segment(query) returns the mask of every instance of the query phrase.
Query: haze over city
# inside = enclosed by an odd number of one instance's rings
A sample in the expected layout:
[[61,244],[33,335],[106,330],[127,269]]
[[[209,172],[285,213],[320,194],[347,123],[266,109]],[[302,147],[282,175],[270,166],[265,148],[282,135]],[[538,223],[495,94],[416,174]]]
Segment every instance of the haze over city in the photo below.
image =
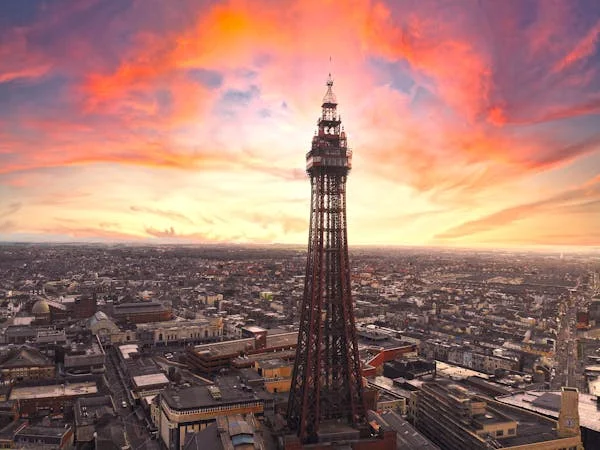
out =
[[181,1],[176,4],[160,1],[10,1],[0,4],[0,241],[84,241],[281,243],[306,244],[310,192],[304,166],[329,71],[333,75],[339,108],[355,160],[347,186],[350,244],[378,244],[505,247],[546,245],[590,247],[599,245],[600,189],[600,59],[599,54],[600,4],[595,0],[471,2],[425,1]]

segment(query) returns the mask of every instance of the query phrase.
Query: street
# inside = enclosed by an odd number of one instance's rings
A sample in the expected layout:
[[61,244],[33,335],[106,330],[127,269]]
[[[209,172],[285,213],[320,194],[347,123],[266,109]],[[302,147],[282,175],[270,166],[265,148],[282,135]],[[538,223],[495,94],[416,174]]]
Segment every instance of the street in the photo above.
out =
[[556,351],[556,367],[554,368],[550,386],[552,390],[558,390],[564,386],[574,387],[578,388],[580,392],[586,392],[587,388],[583,371],[583,363],[578,357],[577,320],[577,312],[579,300],[579,296],[577,289],[580,284],[578,280],[577,288],[571,290],[570,294],[563,299],[559,306],[559,326],[557,334]]
[[[132,450],[145,449],[160,449],[159,442],[152,438],[144,423],[138,419],[136,412],[136,408],[141,409],[141,406],[132,406],[126,390],[125,381],[117,367],[116,358],[112,349],[108,349],[106,360],[106,376],[114,400],[116,411],[124,425],[127,439]],[[122,402],[126,402],[127,407],[122,407]],[[143,412],[140,416],[143,416]]]

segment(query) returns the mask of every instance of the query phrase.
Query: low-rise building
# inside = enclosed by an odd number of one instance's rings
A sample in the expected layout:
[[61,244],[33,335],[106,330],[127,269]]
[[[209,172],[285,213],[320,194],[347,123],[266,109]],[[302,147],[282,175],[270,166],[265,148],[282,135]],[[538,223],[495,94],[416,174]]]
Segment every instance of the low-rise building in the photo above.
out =
[[[256,355],[263,354],[271,354],[276,358],[283,352],[296,349],[298,332],[283,333],[270,335],[266,333],[258,332],[254,335],[255,336],[236,340],[195,346],[187,349],[186,355],[189,363],[192,367],[200,372],[208,374],[221,372],[221,370],[231,368],[233,360],[241,356],[247,356],[251,358]],[[254,363],[250,362],[247,367],[251,367]]]
[[252,413],[256,415],[262,415],[264,411],[264,401],[256,397],[254,393],[230,379],[221,379],[218,385],[198,386],[180,389],[167,389],[161,392],[155,399],[152,406],[154,410],[152,416],[159,431],[162,441],[168,448],[177,449],[182,449],[185,441],[186,434],[197,432],[204,429],[219,417]]
[[15,447],[21,449],[27,449],[29,448],[43,450],[67,450],[72,448],[74,440],[74,434],[71,426],[67,425],[63,427],[39,426],[34,426],[30,425],[21,429],[15,434],[14,443]]
[[98,425],[104,422],[111,421],[116,416],[112,401],[110,396],[95,396],[91,397],[77,399],[74,406],[74,416],[76,441],[79,443],[92,442],[94,439],[94,435],[97,431]]
[[136,338],[140,345],[145,346],[150,346],[176,344],[196,344],[215,341],[222,339],[223,333],[223,319],[219,317],[209,318],[192,320],[146,323],[137,325],[136,334]]
[[148,302],[140,302],[124,303],[113,306],[113,317],[118,321],[129,323],[135,323],[160,322],[171,320],[173,316],[172,309],[157,301],[152,301]]
[[449,380],[423,383],[411,399],[410,406],[413,411],[409,415],[413,417],[417,429],[439,446],[442,450],[465,449],[511,448],[522,450],[558,450],[568,448],[583,449],[579,433],[568,434],[561,432],[556,421],[526,411],[508,407],[500,403],[478,395]]
[[98,394],[98,387],[95,381],[86,381],[77,383],[14,387],[11,391],[9,396],[9,400],[17,402],[20,413],[22,417],[27,417],[33,415],[55,413],[63,413],[66,409],[71,408],[75,401],[79,398],[87,396],[92,396]]
[[55,377],[55,363],[48,358],[35,348],[28,345],[24,345],[16,349],[11,350],[0,359],[0,372],[2,380],[11,380],[18,381],[46,379]]
[[139,400],[145,397],[154,395],[169,385],[169,381],[161,369],[152,358],[145,356],[140,352],[140,347],[136,344],[124,344],[117,348],[117,354],[122,372],[128,379],[131,397],[135,400]]
[[67,373],[103,373],[105,370],[105,353],[97,338],[86,344],[82,343],[79,344],[73,343],[67,350],[64,357],[64,368]]
[[187,434],[184,446],[184,450],[204,450],[208,448],[218,450],[227,450],[247,446],[248,448],[261,449],[266,447],[261,430],[261,425],[256,419],[253,414],[238,414],[234,415],[217,417],[216,422],[210,425],[200,432]]

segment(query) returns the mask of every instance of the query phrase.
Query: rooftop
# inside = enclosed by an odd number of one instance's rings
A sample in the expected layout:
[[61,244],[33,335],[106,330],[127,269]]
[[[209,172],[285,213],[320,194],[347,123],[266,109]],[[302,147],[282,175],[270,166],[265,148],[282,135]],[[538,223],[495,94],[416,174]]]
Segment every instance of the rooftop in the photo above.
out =
[[2,358],[0,358],[0,368],[14,368],[26,366],[52,366],[55,364],[35,348],[25,345],[11,351]]
[[127,314],[136,313],[151,312],[162,311],[167,309],[162,303],[158,302],[134,302],[130,303],[125,303],[119,304],[114,306],[114,314]]
[[68,427],[57,427],[35,426],[29,426],[16,433],[21,436],[44,437],[49,437],[60,438],[71,429]]
[[384,411],[380,414],[374,414],[372,410],[368,412],[369,419],[374,420],[378,423],[385,429],[396,431],[397,441],[397,450],[439,450],[439,448],[422,435],[396,412],[391,410]]
[[167,329],[178,329],[183,327],[204,326],[208,325],[211,322],[207,319],[197,319],[193,320],[174,320],[168,321],[147,323],[137,324],[137,329],[144,330]]
[[[214,356],[236,355],[243,351],[254,350],[254,338],[247,338],[244,339],[199,345],[194,347],[195,351],[199,353],[208,352]],[[267,339],[266,348],[283,347],[289,347],[297,344],[298,332],[289,332],[273,335],[267,335]]]
[[155,373],[153,374],[141,375],[133,377],[133,382],[136,387],[154,386],[155,385],[168,384],[169,382],[168,378],[162,373]]
[[86,397],[78,399],[74,408],[75,416],[75,421],[78,426],[81,424],[93,422],[99,418],[105,416],[112,416],[114,413],[112,402],[110,396],[98,396],[96,397]]
[[235,377],[220,377],[217,384],[221,394],[221,399],[215,399],[209,391],[208,386],[196,386],[180,389],[167,389],[161,392],[161,398],[172,408],[178,410],[192,409],[243,402],[254,401],[258,400],[253,392],[244,390],[240,381]]
[[24,387],[16,387],[12,389],[9,399],[12,400],[23,400],[41,398],[49,398],[65,396],[73,396],[88,395],[97,393],[97,386],[94,381],[68,384]]
[[[501,403],[519,407],[523,409],[557,419],[559,414],[560,406],[560,391],[543,392],[541,391],[528,391],[506,396],[496,397],[496,400]],[[598,432],[600,432],[600,409],[595,396],[583,393],[579,393],[579,407],[580,425],[585,428]]]
[[433,383],[426,383],[427,389],[433,389],[438,392],[443,392],[447,398],[453,398],[460,403],[465,402],[485,402],[485,414],[478,414],[473,418],[473,422],[466,427],[475,433],[479,426],[510,421],[517,423],[516,435],[502,438],[499,442],[502,447],[508,447],[525,445],[557,439],[556,421],[525,410],[509,406],[490,399],[481,397],[447,380],[441,380]]
[[118,347],[119,351],[124,359],[126,360],[131,358],[131,354],[139,352],[139,348],[137,344],[125,344]]

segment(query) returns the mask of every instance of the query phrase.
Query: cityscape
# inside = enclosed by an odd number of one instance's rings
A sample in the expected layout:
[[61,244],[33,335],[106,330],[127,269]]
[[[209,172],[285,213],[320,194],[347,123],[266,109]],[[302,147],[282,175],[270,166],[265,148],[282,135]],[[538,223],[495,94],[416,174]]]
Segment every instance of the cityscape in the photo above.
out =
[[[600,10],[594,1],[477,2],[476,8],[445,1],[385,2],[242,1],[161,3],[152,1],[7,2],[0,6],[0,298],[0,448],[52,450],[600,450],[600,318],[599,157]],[[289,55],[297,72],[289,79]]]

